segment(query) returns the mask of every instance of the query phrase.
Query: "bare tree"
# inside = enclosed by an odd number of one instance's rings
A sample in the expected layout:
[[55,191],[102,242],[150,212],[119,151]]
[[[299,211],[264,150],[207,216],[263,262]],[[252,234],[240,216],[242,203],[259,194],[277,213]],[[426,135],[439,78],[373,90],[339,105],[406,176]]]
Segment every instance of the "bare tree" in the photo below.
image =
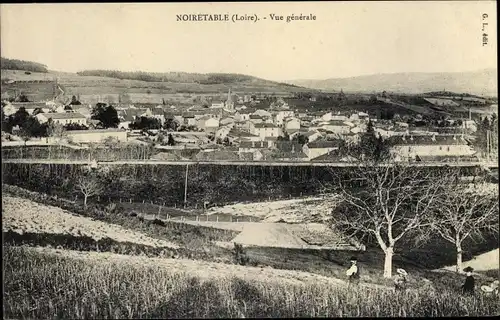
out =
[[498,190],[494,184],[494,189],[488,188],[492,184],[482,183],[478,184],[471,188],[464,184],[453,181],[448,181],[442,180],[444,191],[435,203],[435,207],[434,214],[427,217],[430,222],[430,231],[456,246],[456,271],[461,273],[462,267],[462,252],[464,241],[468,239],[482,238],[485,232],[499,232],[499,223]]
[[388,278],[392,277],[392,263],[394,251],[399,240],[406,236],[417,234],[426,227],[425,216],[430,213],[440,191],[438,173],[426,168],[414,167],[392,163],[371,163],[365,162],[345,173],[350,177],[343,177],[332,171],[333,176],[337,178],[333,185],[325,188],[326,192],[335,192],[339,198],[339,204],[333,212],[332,222],[334,228],[349,235],[362,239],[373,238],[385,254],[384,277]]
[[102,186],[97,179],[97,178],[89,175],[85,175],[80,177],[79,176],[76,186],[76,190],[81,193],[84,197],[84,207],[87,208],[87,199],[90,197],[98,195],[102,192],[103,189]]

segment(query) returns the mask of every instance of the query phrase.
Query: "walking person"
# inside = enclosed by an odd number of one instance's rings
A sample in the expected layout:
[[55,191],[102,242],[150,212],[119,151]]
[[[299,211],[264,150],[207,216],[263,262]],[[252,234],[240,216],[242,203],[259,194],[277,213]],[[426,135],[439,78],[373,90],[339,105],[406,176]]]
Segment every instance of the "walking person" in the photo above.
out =
[[474,294],[475,280],[472,274],[473,268],[469,266],[463,270],[466,272],[466,278],[464,283],[462,286],[462,290],[463,294],[467,294],[469,295]]
[[359,269],[357,265],[357,258],[355,257],[351,257],[350,261],[351,265],[350,267],[346,272],[347,277],[348,275],[348,281],[349,285],[347,286],[351,287],[351,285],[358,285],[359,283],[360,278],[359,273]]
[[403,269],[399,268],[396,270],[397,274],[396,278],[394,279],[395,291],[405,291],[407,287],[407,279],[408,273]]

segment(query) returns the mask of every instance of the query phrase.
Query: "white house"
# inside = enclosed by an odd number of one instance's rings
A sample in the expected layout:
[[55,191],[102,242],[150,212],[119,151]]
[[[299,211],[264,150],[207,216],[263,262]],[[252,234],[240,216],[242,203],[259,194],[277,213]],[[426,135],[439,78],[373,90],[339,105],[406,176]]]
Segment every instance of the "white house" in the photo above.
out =
[[262,109],[260,109],[256,110],[253,114],[259,116],[263,118],[265,117],[270,118],[272,117],[272,114],[271,113],[267,111]]
[[311,125],[310,130],[319,129],[323,129],[329,131],[333,133],[341,134],[345,134],[349,133],[351,129],[350,125],[343,121],[337,120],[333,120],[326,122],[322,122],[316,125],[317,126],[312,126]]
[[215,132],[215,136],[216,138],[225,139],[228,135],[231,130],[231,128],[227,126],[225,126],[218,128]]
[[225,104],[224,101],[216,100],[215,100],[211,102],[211,104],[210,108],[224,108]]
[[270,141],[243,141],[239,143],[238,152],[240,153],[244,153],[253,152],[259,150],[268,149],[272,147],[273,143]]
[[415,160],[436,159],[442,157],[449,158],[466,157],[474,155],[476,152],[467,142],[462,136],[452,135],[407,135],[399,137],[393,137],[388,140],[391,146],[390,151],[396,161],[402,161]]
[[215,132],[219,126],[219,120],[215,118],[213,118],[209,116],[204,116],[197,120],[197,124],[198,128],[205,130],[207,132]]
[[285,118],[292,117],[294,116],[294,111],[292,110],[279,110],[281,111],[276,111],[274,119],[276,125],[280,125],[279,126],[283,124]]
[[249,121],[255,124],[259,124],[264,122],[263,118],[259,115],[252,114],[251,116],[250,114]]
[[300,120],[296,118],[286,118],[284,124],[285,130],[289,131],[290,130],[299,130],[301,126],[300,125]]
[[41,113],[35,116],[41,124],[49,121],[50,118],[54,124],[66,125],[71,123],[83,125],[87,125],[87,118],[79,113],[68,113],[65,112],[61,113]]
[[193,114],[191,114],[183,116],[183,123],[188,126],[196,126],[197,124],[197,120]]
[[307,156],[309,160],[320,156],[328,153],[339,148],[339,141],[330,141],[320,140],[322,141],[318,141],[310,142],[308,143],[303,146],[303,151]]
[[281,128],[276,126],[276,125],[268,123],[257,123],[259,124],[254,124],[253,128],[251,129],[250,133],[257,135],[264,139],[267,137],[278,137],[282,135],[283,133]]

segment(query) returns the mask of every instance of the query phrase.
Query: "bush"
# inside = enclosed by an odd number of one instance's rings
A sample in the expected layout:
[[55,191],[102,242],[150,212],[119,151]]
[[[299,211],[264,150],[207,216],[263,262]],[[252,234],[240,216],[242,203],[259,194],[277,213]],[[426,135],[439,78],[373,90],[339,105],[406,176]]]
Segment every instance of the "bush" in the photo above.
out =
[[234,259],[235,263],[241,265],[245,266],[246,265],[249,263],[249,257],[247,256],[245,251],[242,245],[237,243],[234,243],[234,247],[233,251]]

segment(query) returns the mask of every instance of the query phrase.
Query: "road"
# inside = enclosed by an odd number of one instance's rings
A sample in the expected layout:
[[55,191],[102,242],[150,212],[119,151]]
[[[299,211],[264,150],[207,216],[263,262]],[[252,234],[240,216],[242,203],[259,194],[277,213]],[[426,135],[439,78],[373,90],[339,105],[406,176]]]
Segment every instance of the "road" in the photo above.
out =
[[[353,167],[364,166],[356,163],[340,162],[318,162],[278,161],[274,162],[262,161],[167,161],[145,160],[124,160],[122,161],[106,161],[98,162],[98,165],[170,165],[175,166],[198,165],[242,166],[258,166],[271,167],[275,166],[294,167],[298,167],[302,166],[309,167]],[[455,167],[476,167],[476,166],[494,169],[498,168],[498,162],[490,161],[471,161],[453,162],[411,162],[410,165],[417,167],[442,167],[446,166]],[[88,160],[67,160],[63,159],[59,160],[53,159],[2,159],[2,163],[16,163],[39,164],[63,164],[86,165],[90,164]],[[380,164],[380,166],[391,166],[394,164]]]

